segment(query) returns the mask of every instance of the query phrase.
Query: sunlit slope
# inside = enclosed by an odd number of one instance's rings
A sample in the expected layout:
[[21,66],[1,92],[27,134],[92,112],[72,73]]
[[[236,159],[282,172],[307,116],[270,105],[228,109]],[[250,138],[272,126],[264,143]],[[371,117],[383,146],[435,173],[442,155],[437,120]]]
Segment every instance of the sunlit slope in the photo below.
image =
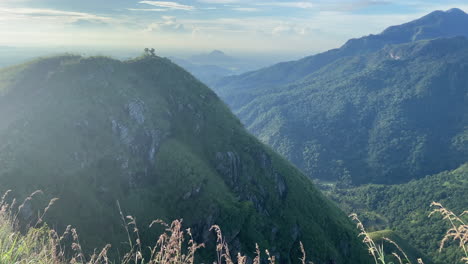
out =
[[47,195],[60,198],[47,219],[49,224],[60,227],[69,224],[76,226],[81,234],[81,243],[89,248],[112,242],[114,248],[124,247],[125,238],[116,207],[117,199],[126,215],[136,215],[144,240],[149,241],[155,238],[145,227],[153,220],[159,218],[167,221],[182,217],[186,226],[191,227],[198,242],[214,242],[214,236],[207,231],[214,224],[220,225],[233,250],[254,253],[255,242],[275,253],[281,263],[296,262],[299,255],[299,241],[303,242],[314,263],[365,263],[366,256],[347,217],[316,190],[307,177],[247,133],[240,123],[212,91],[169,60],[157,57],[145,57],[124,62],[102,57],[82,58],[75,55],[43,59],[0,71],[0,189],[13,189],[20,198],[36,189],[42,189]]

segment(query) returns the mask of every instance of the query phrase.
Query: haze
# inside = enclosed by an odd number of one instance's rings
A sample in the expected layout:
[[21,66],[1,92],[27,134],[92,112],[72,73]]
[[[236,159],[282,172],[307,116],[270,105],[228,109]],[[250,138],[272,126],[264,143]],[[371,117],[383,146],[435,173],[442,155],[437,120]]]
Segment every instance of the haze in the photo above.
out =
[[339,46],[350,38],[379,32],[388,26],[398,24],[415,19],[433,10],[444,10],[456,6],[468,12],[468,5],[463,1],[409,1],[391,0],[387,1],[343,0],[333,1],[239,0],[201,0],[155,1],[121,0],[112,1],[72,0],[1,0],[0,5],[0,45],[5,46],[41,48],[63,50],[85,50],[90,49],[102,51],[118,50],[133,50],[151,46],[166,54],[190,54],[218,49],[234,55],[245,54],[287,56],[291,58],[307,55]]

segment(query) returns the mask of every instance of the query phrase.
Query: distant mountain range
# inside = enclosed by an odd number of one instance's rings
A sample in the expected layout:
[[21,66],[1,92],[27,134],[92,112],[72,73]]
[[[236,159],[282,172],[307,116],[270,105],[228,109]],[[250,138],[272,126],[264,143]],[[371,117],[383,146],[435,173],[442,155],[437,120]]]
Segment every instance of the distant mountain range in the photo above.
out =
[[419,19],[402,25],[390,27],[380,34],[350,40],[340,48],[295,61],[280,63],[264,69],[222,79],[212,86],[221,98],[225,100],[249,130],[286,157],[310,177],[326,180],[349,180],[356,184],[369,183],[397,183],[454,168],[468,160],[468,77],[465,73],[468,69],[468,15],[458,9],[435,11]]
[[250,71],[259,69],[279,60],[273,60],[271,57],[263,55],[240,55],[237,57],[230,56],[219,50],[215,50],[211,52],[193,55],[187,58],[173,57],[169,57],[173,62],[187,70],[202,82],[208,85],[212,85],[226,77],[244,73]]
[[[154,242],[155,234],[147,226],[155,219],[171,220],[183,218],[185,227],[191,227],[196,242],[206,243],[207,251],[197,258],[197,262],[213,261],[216,236],[208,231],[213,224],[219,225],[233,253],[240,250],[252,257],[256,242],[264,249],[268,247],[279,263],[295,263],[300,256],[299,240],[303,242],[309,259],[316,263],[359,264],[368,263],[369,258],[347,216],[317,190],[309,179],[288,162],[251,136],[215,93],[187,72],[167,59],[151,56],[123,61],[102,57],[85,57],[68,55],[41,59],[0,70],[0,191],[13,189],[17,198],[22,199],[36,189],[41,189],[49,197],[60,198],[47,213],[47,223],[61,230],[68,224],[78,228],[81,243],[87,252],[111,242],[114,254],[124,251],[126,237],[115,202],[120,202],[125,215],[133,215],[138,220],[142,242],[147,246]],[[21,210],[21,217],[27,220],[36,213],[36,207],[27,205]]]

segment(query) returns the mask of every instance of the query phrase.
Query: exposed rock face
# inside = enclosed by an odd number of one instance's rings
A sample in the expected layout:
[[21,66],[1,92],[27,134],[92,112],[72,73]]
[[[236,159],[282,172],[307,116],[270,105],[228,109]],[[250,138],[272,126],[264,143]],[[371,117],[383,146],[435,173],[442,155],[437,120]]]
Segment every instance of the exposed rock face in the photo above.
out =
[[138,99],[129,103],[127,107],[130,117],[140,125],[142,125],[143,124],[145,120],[144,111],[144,102]]
[[238,184],[241,176],[242,171],[241,162],[239,156],[234,152],[228,151],[230,152],[223,153],[219,152],[216,154],[216,158],[219,162],[216,168],[221,175],[225,176],[230,185],[233,187]]
[[281,198],[281,199],[285,199],[288,191],[285,179],[279,174],[277,173],[275,173],[275,180],[278,193]]

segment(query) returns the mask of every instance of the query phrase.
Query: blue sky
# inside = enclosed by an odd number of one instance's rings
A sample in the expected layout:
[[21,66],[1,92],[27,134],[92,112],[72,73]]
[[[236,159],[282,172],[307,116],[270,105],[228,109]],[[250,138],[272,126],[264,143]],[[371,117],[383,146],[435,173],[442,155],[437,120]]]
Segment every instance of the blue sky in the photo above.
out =
[[440,1],[396,0],[334,0],[330,1],[318,0],[192,0],[162,1],[122,0],[0,0],[0,45],[45,47],[58,46],[82,47],[137,48],[151,46],[161,50],[207,51],[213,49],[220,49],[230,52],[299,53],[308,54],[337,47],[350,38],[379,33],[388,26],[402,23],[415,19],[435,10],[445,10],[455,7],[468,11],[468,1],[453,0]]

